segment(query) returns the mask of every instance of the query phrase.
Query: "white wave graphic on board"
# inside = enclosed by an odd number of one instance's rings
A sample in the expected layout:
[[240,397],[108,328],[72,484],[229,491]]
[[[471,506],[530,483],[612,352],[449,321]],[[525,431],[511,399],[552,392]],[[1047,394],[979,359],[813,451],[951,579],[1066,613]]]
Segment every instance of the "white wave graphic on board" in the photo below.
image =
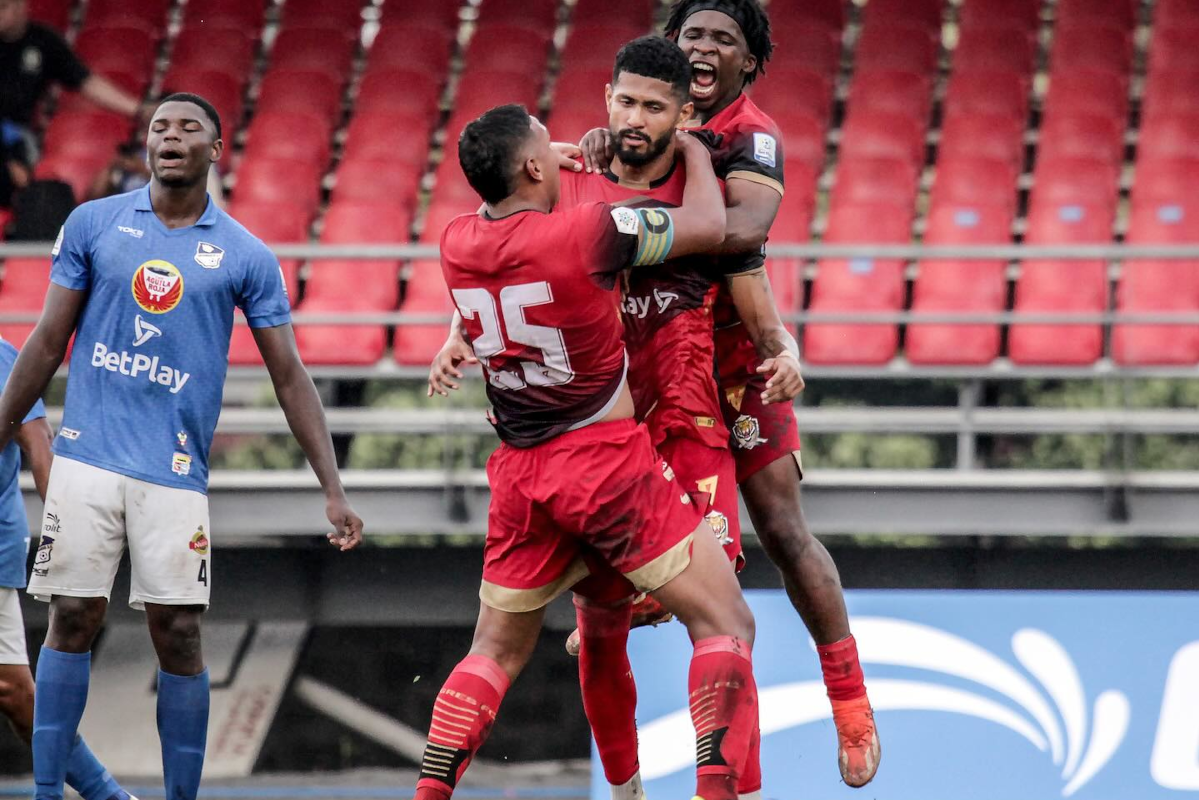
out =
[[[1013,731],[1063,767],[1063,797],[1069,797],[1093,778],[1114,756],[1127,732],[1131,709],[1127,697],[1117,690],[1104,691],[1095,702],[1089,742],[1084,688],[1076,666],[1060,642],[1042,631],[1023,628],[1013,636],[1012,647],[1018,661],[1041,685],[1055,707],[1046,702],[1041,692],[1019,671],[985,648],[941,629],[900,619],[871,617],[852,620],[862,663],[919,669],[975,683],[1008,700],[1015,708],[974,692],[929,681],[877,679],[869,681],[871,700],[876,712],[911,710],[960,714],[981,719]],[[683,708],[639,726],[642,779],[654,780],[694,765],[694,735],[688,710]],[[762,736],[832,717],[822,682],[804,681],[758,688]]]

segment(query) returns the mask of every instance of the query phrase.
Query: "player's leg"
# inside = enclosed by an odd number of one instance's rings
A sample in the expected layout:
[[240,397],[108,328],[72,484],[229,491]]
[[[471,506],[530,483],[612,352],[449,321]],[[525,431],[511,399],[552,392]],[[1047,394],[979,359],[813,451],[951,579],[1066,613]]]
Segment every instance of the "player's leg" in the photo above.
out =
[[[0,713],[7,718],[15,733],[28,744],[32,743],[34,723],[34,700],[35,686],[28,664],[22,616],[16,590],[0,588]],[[85,800],[128,800],[129,796],[94,756],[81,737],[77,736],[67,764],[66,783],[76,790]]]
[[202,658],[201,619],[209,601],[211,577],[211,542],[207,498],[201,493],[128,479],[126,491],[127,522],[131,569],[130,606],[145,609],[151,639],[160,664],[157,679],[157,718],[163,762],[166,796],[175,800],[194,800],[198,793],[206,746],[210,695],[209,675]]
[[50,600],[49,630],[37,662],[32,745],[37,800],[57,800],[63,796],[63,784],[77,746],[77,729],[87,700],[92,644],[103,621],[112,584],[125,544],[123,491],[124,476],[62,457],[55,459],[50,476],[41,538],[27,592],[39,600]]

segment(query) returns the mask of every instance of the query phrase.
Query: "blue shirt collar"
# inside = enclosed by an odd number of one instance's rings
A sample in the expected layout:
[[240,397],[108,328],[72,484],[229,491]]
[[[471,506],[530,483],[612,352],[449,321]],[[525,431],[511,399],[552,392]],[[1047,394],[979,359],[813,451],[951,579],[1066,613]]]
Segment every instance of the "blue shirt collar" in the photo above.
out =
[[[196,227],[211,227],[217,222],[218,214],[218,208],[209,195],[208,202],[204,212],[194,225]],[[139,191],[135,198],[134,205],[134,210],[154,213],[151,201],[149,183],[145,188]]]

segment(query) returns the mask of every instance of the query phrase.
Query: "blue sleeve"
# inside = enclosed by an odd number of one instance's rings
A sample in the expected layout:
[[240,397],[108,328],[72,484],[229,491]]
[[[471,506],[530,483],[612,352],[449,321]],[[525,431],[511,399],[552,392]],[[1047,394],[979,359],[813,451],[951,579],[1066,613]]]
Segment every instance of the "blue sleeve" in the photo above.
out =
[[[0,388],[7,384],[13,367],[18,356],[18,350],[9,342],[0,338]],[[38,419],[47,417],[43,401],[39,398],[24,418],[22,424]]]
[[283,274],[278,261],[266,246],[260,244],[249,261],[243,277],[242,289],[236,301],[244,313],[251,328],[263,328],[279,326],[291,322],[290,306]]
[[91,215],[87,205],[76,207],[60,230],[52,251],[51,281],[66,288],[76,290],[86,290],[90,284],[91,262]]
[[39,397],[21,423],[25,424],[35,420],[45,418],[47,415],[43,400]]

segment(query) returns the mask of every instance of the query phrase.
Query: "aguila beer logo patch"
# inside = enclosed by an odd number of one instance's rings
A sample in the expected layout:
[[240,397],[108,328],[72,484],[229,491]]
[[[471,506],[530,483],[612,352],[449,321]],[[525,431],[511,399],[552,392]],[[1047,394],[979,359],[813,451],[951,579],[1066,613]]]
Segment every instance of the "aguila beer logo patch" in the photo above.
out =
[[152,260],[144,263],[135,271],[132,281],[132,292],[135,300],[141,309],[152,314],[164,314],[178,306],[184,291],[184,282],[180,270],[171,263],[160,260]]

